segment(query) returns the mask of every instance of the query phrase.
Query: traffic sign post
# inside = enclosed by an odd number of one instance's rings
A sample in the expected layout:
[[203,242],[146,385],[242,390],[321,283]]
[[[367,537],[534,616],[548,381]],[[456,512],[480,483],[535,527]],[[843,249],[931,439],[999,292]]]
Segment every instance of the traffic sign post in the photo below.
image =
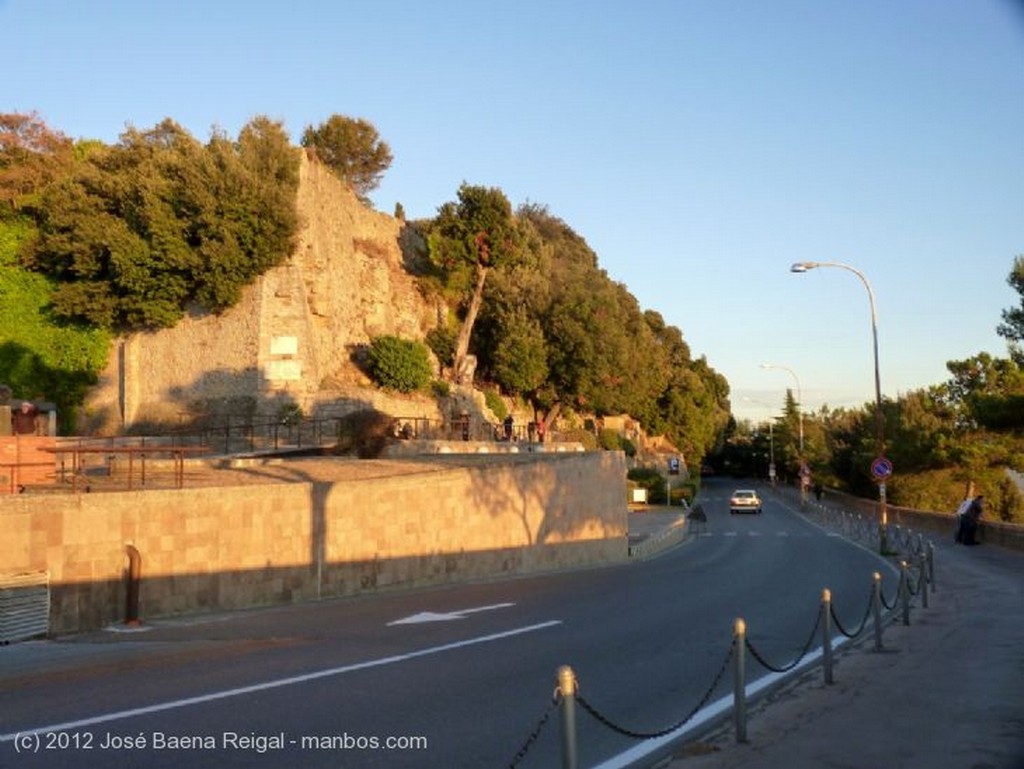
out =
[[880,456],[874,460],[871,464],[870,470],[872,475],[876,481],[883,482],[891,476],[893,471],[893,466],[890,460],[884,456]]

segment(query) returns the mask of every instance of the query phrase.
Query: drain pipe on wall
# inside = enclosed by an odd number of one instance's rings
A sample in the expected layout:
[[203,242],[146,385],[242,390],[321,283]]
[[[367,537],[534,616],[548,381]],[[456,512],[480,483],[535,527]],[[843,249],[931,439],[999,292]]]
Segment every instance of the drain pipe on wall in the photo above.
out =
[[139,615],[139,598],[141,575],[141,553],[131,544],[126,544],[126,553],[129,560],[129,564],[125,574],[126,578],[126,592],[125,625],[136,626],[140,624]]

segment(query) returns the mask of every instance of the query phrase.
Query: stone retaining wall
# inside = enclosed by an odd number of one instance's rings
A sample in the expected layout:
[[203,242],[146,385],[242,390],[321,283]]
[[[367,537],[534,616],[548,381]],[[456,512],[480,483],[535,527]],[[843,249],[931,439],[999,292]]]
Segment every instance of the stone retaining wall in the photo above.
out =
[[455,458],[447,462],[402,463],[401,473],[349,480],[331,478],[332,459],[316,460],[290,482],[77,495],[9,496],[0,501],[0,571],[7,573],[48,571],[51,585],[50,633],[57,634],[94,629],[125,618],[126,545],[134,545],[142,558],[141,618],[292,602],[382,590],[622,562],[628,560],[628,524],[625,500],[625,465],[622,453],[597,452],[500,460],[460,466]]

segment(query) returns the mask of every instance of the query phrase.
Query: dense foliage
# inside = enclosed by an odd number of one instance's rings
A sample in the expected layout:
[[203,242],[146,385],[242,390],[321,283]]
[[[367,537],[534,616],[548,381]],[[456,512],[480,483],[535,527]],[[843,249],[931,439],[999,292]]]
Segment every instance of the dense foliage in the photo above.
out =
[[[319,126],[306,128],[301,139],[302,146],[314,150],[318,159],[334,172],[339,178],[349,184],[362,200],[367,201],[367,194],[378,187],[383,174],[389,167],[393,158],[388,144],[381,140],[375,127],[368,121],[335,114]],[[399,211],[396,206],[396,218],[400,218]]]
[[76,408],[105,364],[110,341],[109,334],[99,329],[58,321],[48,309],[53,286],[44,276],[23,270],[17,264],[16,256],[21,244],[31,236],[32,223],[24,217],[0,217],[0,383],[9,387],[15,397],[53,401],[56,405],[65,429],[72,423]]
[[25,253],[25,265],[56,280],[52,303],[55,314],[111,330],[140,330],[174,325],[191,306],[218,313],[238,302],[243,286],[290,255],[297,226],[295,195],[298,179],[298,158],[280,124],[258,117],[243,128],[236,143],[218,132],[203,146],[170,119],[147,131],[128,129],[114,147],[95,146],[69,173],[44,187],[33,210],[39,233]]
[[422,390],[429,384],[432,373],[428,349],[423,343],[384,334],[371,340],[367,361],[368,371],[376,383],[383,388],[405,393]]
[[629,413],[650,433],[665,434],[682,449],[691,463],[698,462],[720,439],[728,418],[728,384],[702,359],[694,361],[679,329],[666,325],[659,313],[642,311],[626,287],[611,280],[599,267],[597,256],[570,227],[540,206],[526,205],[513,213],[501,191],[462,185],[458,200],[442,206],[436,219],[420,224],[428,235],[430,258],[442,290],[463,312],[462,332],[472,331],[469,348],[477,356],[479,377],[498,384],[507,395],[526,399],[543,421],[549,422],[563,410],[600,416]]

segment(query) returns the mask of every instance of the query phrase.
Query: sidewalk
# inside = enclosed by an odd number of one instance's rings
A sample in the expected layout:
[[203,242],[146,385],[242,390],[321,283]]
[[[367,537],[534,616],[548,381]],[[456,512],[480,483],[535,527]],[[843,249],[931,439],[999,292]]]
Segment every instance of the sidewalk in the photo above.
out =
[[915,769],[1024,769],[1024,553],[988,546],[968,548],[936,541],[935,586],[928,609],[914,607],[910,627],[897,622],[886,626],[883,651],[875,653],[870,635],[841,651],[836,658],[833,686],[824,686],[819,665],[774,694],[748,708],[747,743],[736,744],[731,719],[697,741],[679,749],[668,766],[677,769]]

